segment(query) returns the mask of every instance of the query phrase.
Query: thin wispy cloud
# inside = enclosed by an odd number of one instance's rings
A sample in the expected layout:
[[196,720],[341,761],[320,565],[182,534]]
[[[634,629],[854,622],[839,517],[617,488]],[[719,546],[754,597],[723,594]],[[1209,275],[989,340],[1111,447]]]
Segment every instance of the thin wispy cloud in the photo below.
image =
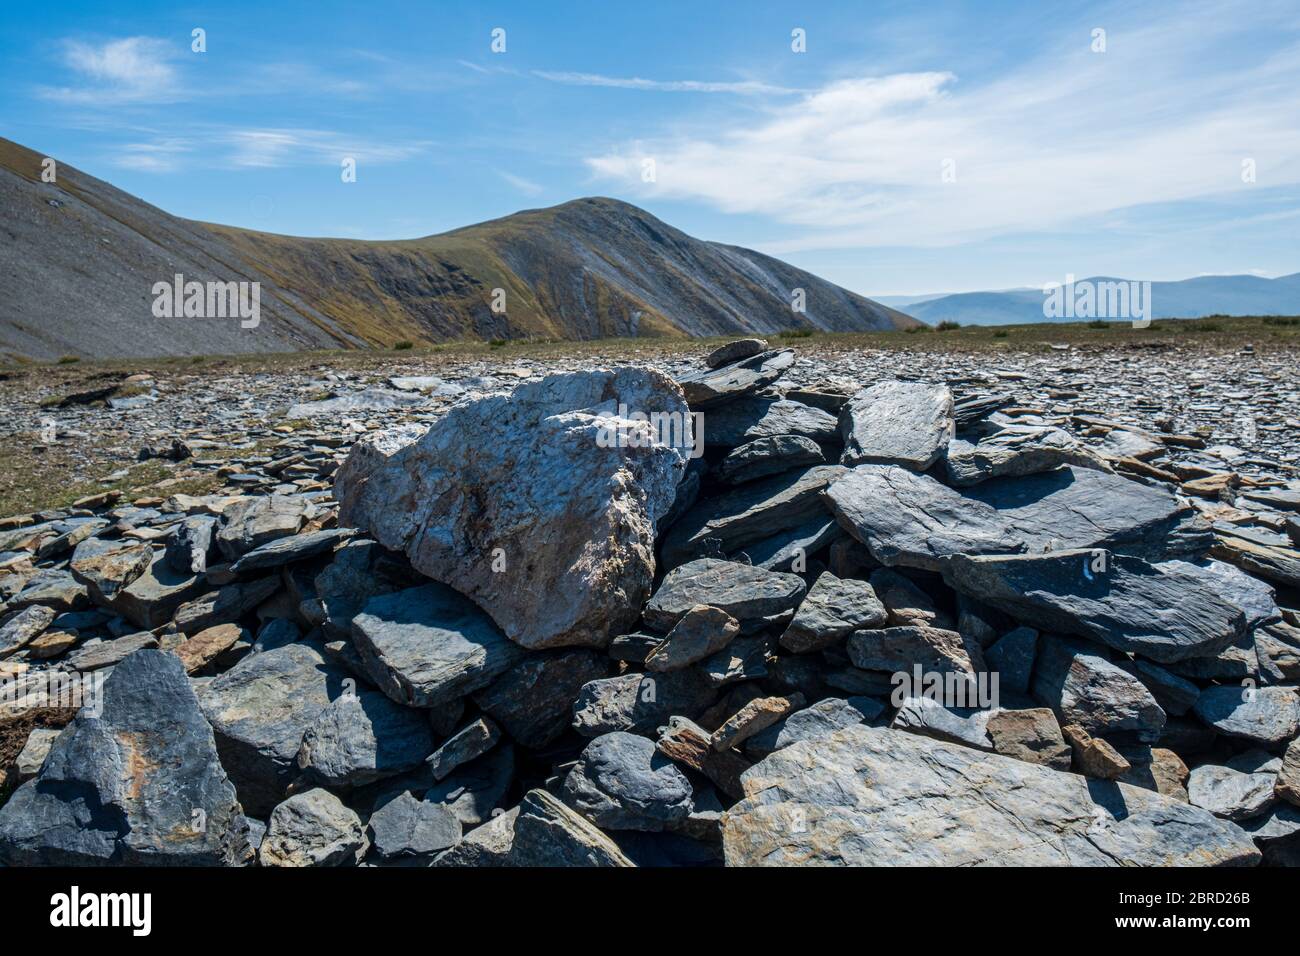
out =
[[383,164],[409,159],[423,151],[427,144],[415,142],[384,142],[331,131],[307,129],[254,128],[233,130],[219,136],[231,149],[228,158],[229,164],[236,167],[284,167],[310,165],[326,162],[338,163],[344,158],[353,158],[359,163]]
[[520,176],[504,171],[498,170],[498,175],[506,182],[525,195],[534,196],[539,195],[544,191],[544,187],[537,183]]
[[581,72],[551,71],[534,70],[532,75],[559,84],[668,92],[721,93],[750,96],[763,95],[791,95],[808,91],[752,81],[653,80],[636,77],[617,77]]
[[61,62],[78,77],[81,85],[40,88],[39,92],[47,99],[82,105],[152,102],[165,102],[181,95],[177,70],[173,62],[173,46],[166,41],[146,36],[134,36],[96,44],[73,40],[64,41]]

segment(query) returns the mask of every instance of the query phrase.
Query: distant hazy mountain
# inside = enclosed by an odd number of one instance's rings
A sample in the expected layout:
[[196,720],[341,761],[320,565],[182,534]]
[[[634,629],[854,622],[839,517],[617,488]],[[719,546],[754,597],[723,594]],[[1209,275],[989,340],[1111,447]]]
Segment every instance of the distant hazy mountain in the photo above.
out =
[[[1179,281],[1151,283],[1152,318],[1193,318],[1211,315],[1300,315],[1300,272],[1274,279],[1249,275],[1203,276]],[[1044,316],[1043,306],[1045,297],[1041,288],[910,297],[888,296],[877,299],[931,324],[947,320],[968,324],[989,325],[1034,323],[1048,321],[1075,321],[1069,318],[1049,319]],[[1125,281],[1107,277],[1091,277],[1083,281],[1097,283]]]
[[[339,347],[391,347],[395,342],[536,337],[570,339],[648,335],[762,334],[798,326],[837,331],[890,330],[920,324],[903,314],[756,251],[691,238],[637,207],[607,198],[581,199],[419,239],[380,242],[290,237],[180,219],[67,165],[58,164],[56,183],[42,182],[42,155],[0,138],[0,357],[116,357],[256,352]],[[237,318],[155,318],[152,285],[181,273],[187,281],[260,282],[261,322],[256,328],[242,328]],[[790,309],[793,290],[804,289],[806,312]],[[493,292],[504,289],[504,313],[493,310]]]

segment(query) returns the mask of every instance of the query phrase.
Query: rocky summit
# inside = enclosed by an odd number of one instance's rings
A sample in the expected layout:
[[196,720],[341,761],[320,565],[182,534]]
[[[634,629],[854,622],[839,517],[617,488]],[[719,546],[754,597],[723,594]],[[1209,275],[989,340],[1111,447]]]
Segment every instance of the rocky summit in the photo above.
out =
[[1240,866],[1300,864],[1300,388],[1287,353],[1059,349],[978,354],[796,348],[752,338],[630,362],[560,354],[541,361],[385,359],[361,373],[323,364],[266,374],[227,366],[202,375],[177,367],[58,394],[45,382],[31,395],[0,379],[0,405],[15,432],[44,430],[43,451],[135,459],[164,475],[151,493],[121,494],[122,475],[67,505],[0,518],[0,862],[7,865],[396,866]]

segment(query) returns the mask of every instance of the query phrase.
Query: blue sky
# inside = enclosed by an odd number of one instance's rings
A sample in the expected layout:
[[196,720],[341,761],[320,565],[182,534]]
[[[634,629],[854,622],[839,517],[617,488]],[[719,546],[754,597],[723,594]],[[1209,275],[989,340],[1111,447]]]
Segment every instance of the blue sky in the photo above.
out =
[[[0,22],[0,134],[88,171],[177,215],[299,235],[410,238],[585,195],[609,195],[633,202],[695,236],[761,249],[869,296],[1042,285],[1071,273],[1167,280],[1208,273],[1284,274],[1300,270],[1300,9],[1295,0],[1206,3],[676,3],[79,3],[6,4]],[[340,179],[342,158],[356,158],[356,183]],[[206,30],[206,53],[190,50],[195,27]],[[794,29],[806,31],[806,53],[791,50]],[[496,28],[505,30],[505,52],[490,48]]]

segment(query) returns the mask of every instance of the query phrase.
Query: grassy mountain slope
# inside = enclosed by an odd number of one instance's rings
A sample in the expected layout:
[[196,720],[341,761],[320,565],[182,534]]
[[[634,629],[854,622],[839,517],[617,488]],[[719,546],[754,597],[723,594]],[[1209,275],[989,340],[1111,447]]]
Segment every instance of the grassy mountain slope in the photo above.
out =
[[[583,340],[621,336],[700,335],[773,332],[797,326],[829,331],[889,330],[917,325],[914,319],[770,257],[745,249],[697,240],[629,204],[609,199],[581,199],[418,239],[379,242],[291,237],[177,218],[62,163],[55,184],[40,181],[42,155],[0,138],[0,352],[15,357],[113,357],[260,352],[342,347],[387,347],[400,340],[428,343],[459,339],[532,338]],[[151,314],[152,285],[179,272],[188,280],[261,281],[261,326],[244,330],[236,319],[157,319]],[[794,288],[805,291],[806,311],[797,315],[789,306]],[[491,308],[494,288],[505,290],[505,313]]]

